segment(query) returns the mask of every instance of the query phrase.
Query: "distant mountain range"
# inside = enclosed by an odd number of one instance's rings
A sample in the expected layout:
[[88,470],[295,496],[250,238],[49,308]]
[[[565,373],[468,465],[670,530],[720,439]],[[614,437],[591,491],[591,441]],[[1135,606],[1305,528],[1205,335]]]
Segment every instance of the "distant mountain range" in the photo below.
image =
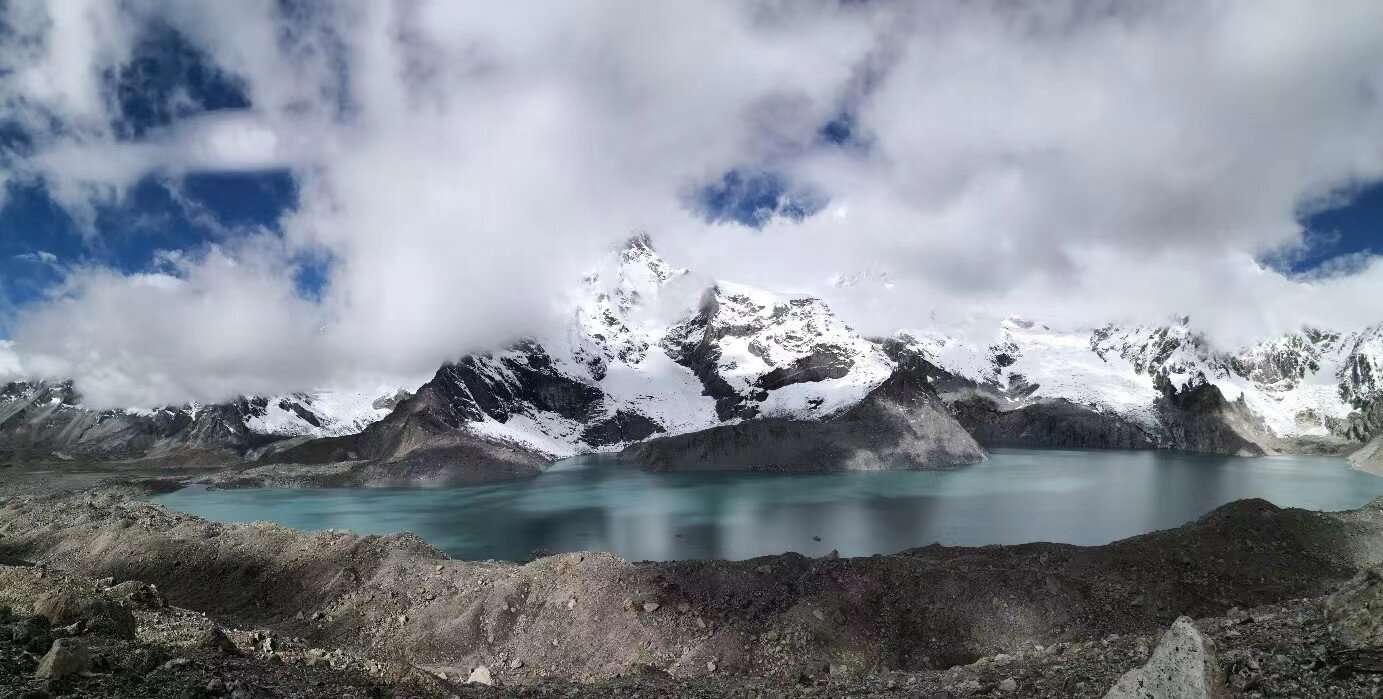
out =
[[[13,461],[160,459],[174,464],[229,461],[368,464],[383,479],[479,481],[537,473],[546,462],[583,452],[617,452],[650,468],[757,468],[799,470],[945,467],[982,460],[984,446],[1183,449],[1216,453],[1355,452],[1383,432],[1383,324],[1351,334],[1308,329],[1230,353],[1214,351],[1186,318],[1160,327],[1104,327],[1068,332],[1013,318],[997,328],[991,342],[974,342],[918,329],[885,338],[863,338],[817,298],[780,294],[728,282],[706,282],[664,261],[643,235],[634,237],[600,269],[583,278],[569,323],[555,332],[447,364],[414,392],[393,387],[246,398],[222,405],[115,411],[87,411],[70,382],[13,383],[0,390],[0,457]],[[1376,440],[1360,454],[1378,453]]]
[[70,381],[11,383],[0,388],[0,456],[15,460],[91,460],[166,459],[180,463],[217,462],[232,458],[254,457],[255,450],[277,443],[355,433],[388,415],[409,393],[396,389],[381,389],[377,392],[323,391],[268,397],[247,397],[225,404],[100,411],[83,408],[81,398]]
[[1349,335],[1308,329],[1230,353],[1214,351],[1185,318],[1157,328],[1106,326],[1085,332],[1065,332],[1022,320],[1005,321],[991,344],[970,343],[924,333],[900,333],[894,342],[934,363],[943,373],[939,390],[967,426],[986,444],[1087,447],[1174,448],[1220,453],[1347,452],[1383,430],[1379,401],[1383,388],[1373,370],[1383,359],[1383,324]]

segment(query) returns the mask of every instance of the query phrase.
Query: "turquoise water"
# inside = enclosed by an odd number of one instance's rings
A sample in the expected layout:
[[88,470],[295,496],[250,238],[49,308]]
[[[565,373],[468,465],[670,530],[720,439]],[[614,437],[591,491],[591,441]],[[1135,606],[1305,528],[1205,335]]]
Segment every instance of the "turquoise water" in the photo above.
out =
[[1096,544],[1182,524],[1232,500],[1259,496],[1282,506],[1327,510],[1354,508],[1383,493],[1383,479],[1350,469],[1343,459],[1320,457],[1233,458],[1162,452],[996,450],[985,463],[952,471],[897,472],[790,475],[715,472],[655,474],[589,457],[565,460],[534,480],[461,488],[183,490],[153,498],[168,507],[220,521],[268,520],[304,530],[344,529],[366,534],[412,531],[458,558],[521,560],[537,549],[552,551],[605,550],[635,561],[698,558],[741,559],[790,551],[816,556],[837,548],[843,556],[888,553],[937,542],[953,545],[1009,544],[1036,541]]

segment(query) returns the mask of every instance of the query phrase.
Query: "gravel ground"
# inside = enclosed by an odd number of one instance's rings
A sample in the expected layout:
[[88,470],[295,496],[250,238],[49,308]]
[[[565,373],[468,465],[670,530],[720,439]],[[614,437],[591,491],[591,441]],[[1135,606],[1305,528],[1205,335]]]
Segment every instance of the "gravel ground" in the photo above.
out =
[[[141,500],[141,491],[164,485],[109,472],[124,485],[95,485],[101,474],[3,489],[0,499],[0,600],[21,622],[47,594],[66,591],[83,599],[101,597],[112,584],[139,624],[135,639],[111,637],[98,628],[76,634],[96,658],[88,675],[56,681],[32,678],[53,634],[12,644],[0,629],[0,697],[39,691],[74,696],[683,696],[1101,696],[1122,673],[1141,664],[1175,617],[1188,614],[1219,647],[1233,696],[1376,696],[1376,677],[1341,664],[1321,612],[1324,597],[1360,570],[1383,560],[1383,501],[1344,514],[1283,510],[1262,501],[1235,502],[1182,527],[1096,547],[1039,544],[970,548],[932,546],[888,556],[810,559],[793,553],[744,561],[627,562],[605,553],[565,554],[523,563],[451,560],[413,535],[361,537],[341,532],[303,533],[269,524],[227,525],[173,512]],[[241,653],[232,656],[198,645],[209,628],[220,628]],[[151,606],[125,593],[153,583],[169,606]],[[482,665],[494,687],[466,683]]]

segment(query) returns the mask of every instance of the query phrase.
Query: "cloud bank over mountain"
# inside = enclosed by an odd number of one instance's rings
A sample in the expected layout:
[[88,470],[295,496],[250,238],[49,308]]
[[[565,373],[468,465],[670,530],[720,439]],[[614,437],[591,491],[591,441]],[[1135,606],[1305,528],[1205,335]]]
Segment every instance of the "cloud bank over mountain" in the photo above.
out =
[[[140,180],[209,172],[290,171],[298,191],[293,207],[264,221],[227,223],[217,239],[160,254],[135,272],[80,260],[63,262],[63,281],[13,313],[9,349],[0,348],[0,372],[72,377],[94,405],[147,405],[427,373],[442,361],[555,326],[581,273],[633,229],[648,230],[667,257],[714,276],[818,295],[866,333],[927,326],[986,327],[1012,313],[1073,326],[1191,315],[1226,346],[1310,324],[1348,329],[1379,321],[1383,270],[1371,256],[1341,259],[1303,276],[1278,271],[1311,244],[1298,219],[1383,177],[1383,6],[1366,0],[1333,2],[1328,13],[1299,2],[1044,3],[716,2],[689,4],[373,2],[283,3],[78,2],[5,4],[0,43],[0,102],[13,117],[0,157],[6,188],[39,183],[98,245],[102,207],[124,206]],[[212,106],[128,70],[167,51],[154,34],[170,34],[230,96]],[[302,292],[304,259],[322,267],[321,288]]]

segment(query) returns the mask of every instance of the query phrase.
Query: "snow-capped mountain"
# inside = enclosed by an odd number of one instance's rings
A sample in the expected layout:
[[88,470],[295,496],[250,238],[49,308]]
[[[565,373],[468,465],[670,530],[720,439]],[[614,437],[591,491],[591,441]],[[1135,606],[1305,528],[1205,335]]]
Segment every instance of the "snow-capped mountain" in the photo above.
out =
[[31,456],[59,458],[133,458],[174,455],[186,459],[234,455],[283,439],[321,437],[356,433],[387,415],[408,393],[382,387],[376,391],[321,391],[272,397],[253,396],[222,404],[100,411],[83,408],[81,398],[70,382],[37,382],[16,382],[0,387],[0,455]]
[[[1090,424],[1089,444],[1057,444],[1048,446],[1159,446],[1217,451],[1269,452],[1321,447],[1336,441],[1338,450],[1378,432],[1380,425],[1368,423],[1368,410],[1383,394],[1372,370],[1383,356],[1379,326],[1351,335],[1308,329],[1230,352],[1215,351],[1185,317],[1165,326],[1105,326],[1088,330],[1067,331],[1013,318],[1003,324],[989,345],[921,332],[903,333],[896,339],[956,380],[945,394],[973,432],[992,424],[1009,423],[992,441],[1042,442],[1054,410]],[[1188,442],[1187,427],[1212,415],[1228,429],[1204,443]],[[1221,402],[1193,404],[1202,414],[1188,414],[1188,396],[1213,394]],[[1227,444],[1216,442],[1232,434]],[[1044,425],[1033,424],[1041,414]]]
[[0,454],[52,458],[244,458],[285,462],[367,462],[397,473],[422,471],[449,478],[448,469],[470,464],[466,479],[536,474],[536,464],[583,452],[621,452],[649,467],[878,467],[963,464],[983,458],[980,446],[1172,448],[1219,453],[1350,452],[1383,433],[1383,323],[1356,333],[1308,329],[1227,352],[1212,347],[1186,317],[1158,326],[1105,326],[1071,330],[1012,318],[981,342],[919,329],[878,341],[860,336],[821,299],[705,279],[665,261],[640,234],[574,285],[569,321],[552,332],[446,364],[412,395],[391,387],[246,398],[220,405],[98,412],[85,409],[70,383],[16,383],[0,389]]
[[588,274],[572,321],[564,333],[520,344],[503,352],[469,357],[440,371],[436,380],[453,382],[470,401],[471,428],[479,434],[516,441],[558,457],[585,451],[612,451],[653,435],[685,433],[708,428],[725,421],[761,417],[812,419],[831,415],[857,402],[889,376],[893,365],[878,348],[851,330],[818,299],[777,295],[742,285],[719,282],[704,290],[695,308],[682,309],[682,320],[670,322],[654,311],[670,285],[690,281],[688,271],[671,266],[655,252],[646,236],[634,236],[620,252],[614,269]]
[[[460,451],[485,453],[489,458],[550,459],[583,452],[619,450],[642,440],[704,431],[722,425],[772,420],[817,423],[840,418],[882,387],[899,368],[879,347],[852,330],[819,299],[777,294],[729,282],[712,282],[702,290],[690,273],[666,263],[653,249],[646,236],[635,236],[615,255],[611,265],[585,276],[570,323],[558,332],[518,343],[502,351],[468,356],[444,367],[393,415],[369,429],[351,446],[336,445],[322,454],[312,448],[286,453],[283,458],[338,458],[348,456],[395,462],[412,459],[431,463]],[[960,437],[955,459],[977,460],[982,454],[943,408],[928,416]],[[920,448],[906,453],[913,459],[928,452]],[[513,449],[493,451],[486,445],[502,445]]]

